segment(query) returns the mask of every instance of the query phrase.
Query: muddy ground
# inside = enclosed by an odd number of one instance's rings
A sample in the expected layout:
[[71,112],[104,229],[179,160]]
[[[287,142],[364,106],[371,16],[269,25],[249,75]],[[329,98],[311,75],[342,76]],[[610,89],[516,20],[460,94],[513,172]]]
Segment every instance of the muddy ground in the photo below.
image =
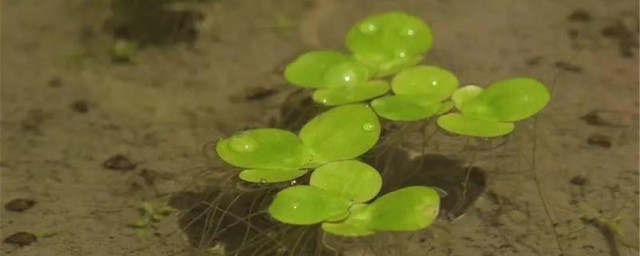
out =
[[[294,90],[282,78],[282,66],[305,50],[323,48],[344,49],[343,36],[352,23],[376,11],[403,10],[424,18],[433,28],[435,43],[425,62],[452,69],[464,84],[487,84],[506,77],[529,76],[543,80],[553,91],[552,103],[535,119],[521,124],[505,146],[475,154],[461,145],[458,139],[442,135],[430,143],[429,152],[448,155],[464,163],[481,166],[486,179],[483,194],[458,218],[440,221],[431,229],[414,233],[390,235],[387,255],[638,255],[638,2],[631,0],[567,0],[561,1],[505,0],[373,1],[195,0],[158,7],[147,0],[135,4],[103,0],[2,0],[1,79],[1,201],[5,208],[1,210],[2,255],[172,255],[215,254],[192,247],[178,228],[179,212],[163,217],[142,235],[130,225],[140,219],[139,207],[145,202],[158,202],[179,191],[199,191],[221,180],[215,170],[219,163],[212,158],[210,143],[239,129],[267,126],[275,121],[284,98]],[[140,48],[131,55],[112,56],[114,40],[138,41]],[[366,254],[366,242],[355,242],[347,254]]]

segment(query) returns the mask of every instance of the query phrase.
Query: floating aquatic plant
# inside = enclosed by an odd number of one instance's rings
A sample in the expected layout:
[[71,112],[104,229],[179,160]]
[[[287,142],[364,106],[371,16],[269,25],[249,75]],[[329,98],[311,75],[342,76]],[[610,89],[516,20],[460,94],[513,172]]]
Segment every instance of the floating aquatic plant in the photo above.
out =
[[356,160],[348,160],[329,163],[320,167],[313,172],[309,185],[292,186],[279,192],[268,210],[272,217],[284,223],[299,225],[308,225],[322,223],[322,228],[327,232],[343,236],[360,236],[369,235],[379,231],[405,231],[418,230],[428,226],[437,218],[439,206],[439,195],[434,189],[422,186],[407,187],[387,194],[380,197],[369,204],[365,203],[379,194],[382,182],[379,172],[372,167]]
[[371,108],[364,104],[352,104],[333,108],[317,116],[304,125],[298,135],[285,130],[268,128],[249,130],[219,141],[216,146],[217,153],[226,162],[237,167],[244,168],[239,177],[245,181],[267,183],[289,181],[304,175],[309,169],[331,161],[350,159],[360,156],[374,146],[378,141],[381,130],[379,120]]
[[287,187],[277,193],[268,209],[269,214],[278,221],[294,225],[321,224],[323,231],[342,236],[359,236],[370,235],[380,231],[410,231],[426,228],[434,222],[438,214],[440,197],[434,188],[419,186],[405,187],[378,197],[383,181],[379,171],[357,159],[376,145],[382,132],[378,116],[393,121],[418,121],[436,117],[438,126],[451,133],[469,136],[486,137],[503,136],[513,131],[516,122],[536,115],[548,102],[550,97],[547,88],[539,81],[529,78],[516,78],[499,81],[485,88],[472,85],[460,87],[458,79],[450,70],[430,65],[418,65],[432,45],[431,28],[419,18],[402,12],[391,12],[367,17],[352,27],[346,37],[346,44],[351,54],[326,50],[311,51],[301,55],[287,66],[284,75],[288,82],[301,87],[315,90],[312,97],[314,101],[327,106],[336,106],[310,119],[297,133],[285,130],[268,128],[248,130],[219,141],[216,146],[217,153],[225,162],[242,169],[238,176],[244,181],[258,183],[274,183],[290,181],[310,173],[308,183]]
[[459,113],[453,113],[441,116],[437,120],[438,126],[450,132],[467,136],[490,137],[502,136],[512,132],[515,126],[513,122],[519,121],[531,117],[544,108],[550,99],[548,89],[539,81],[529,78],[514,78],[496,82],[485,89],[475,86],[466,86],[459,89],[454,93],[452,98]]
[[418,66],[406,69],[394,76],[392,83],[392,90],[395,95],[386,96],[373,100],[371,104],[377,114],[387,119],[395,121],[415,121],[425,119],[440,113],[449,111],[451,107],[450,103],[443,101],[450,97],[458,87],[458,79],[450,71],[434,66]]
[[284,77],[291,83],[302,87],[320,89],[314,93],[313,99],[317,102],[330,106],[340,105],[365,101],[385,94],[389,89],[388,83],[380,80],[368,81],[374,77],[382,77],[394,74],[406,68],[416,65],[430,48],[432,39],[430,27],[419,18],[400,12],[393,12],[384,14],[372,16],[358,23],[348,32],[346,42],[348,48],[352,51],[352,56],[333,51],[313,51],[303,54],[287,66]]
[[355,58],[363,63],[367,64],[375,73],[377,77],[381,77],[394,74],[406,68],[414,65],[423,59],[425,53],[431,48],[432,40],[431,28],[423,21],[419,18],[402,12],[391,12],[371,16],[359,22],[348,31],[346,38],[346,45],[353,53]]

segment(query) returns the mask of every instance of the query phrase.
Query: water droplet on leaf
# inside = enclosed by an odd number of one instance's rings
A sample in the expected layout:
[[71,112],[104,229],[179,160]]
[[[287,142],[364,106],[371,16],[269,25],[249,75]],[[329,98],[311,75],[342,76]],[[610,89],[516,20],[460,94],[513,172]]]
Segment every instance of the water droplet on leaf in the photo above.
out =
[[242,134],[231,138],[230,143],[230,145],[231,149],[237,152],[246,153],[254,151],[257,147],[257,142],[248,136],[250,135]]
[[401,36],[411,37],[416,35],[416,31],[414,29],[410,28],[407,28],[400,31],[400,33]]
[[396,56],[400,58],[404,58],[408,56],[407,53],[407,51],[403,49],[398,49],[400,50],[396,50],[395,55],[396,53]]
[[363,130],[366,131],[373,131],[375,127],[374,124],[370,123],[365,123],[362,127]]
[[374,24],[369,22],[365,22],[360,25],[359,30],[364,34],[371,34],[375,33],[378,29],[378,27]]
[[258,181],[258,183],[263,184],[267,183],[267,180],[264,178],[259,178]]
[[295,180],[293,180],[289,183],[292,185],[296,185],[297,183],[297,181]]

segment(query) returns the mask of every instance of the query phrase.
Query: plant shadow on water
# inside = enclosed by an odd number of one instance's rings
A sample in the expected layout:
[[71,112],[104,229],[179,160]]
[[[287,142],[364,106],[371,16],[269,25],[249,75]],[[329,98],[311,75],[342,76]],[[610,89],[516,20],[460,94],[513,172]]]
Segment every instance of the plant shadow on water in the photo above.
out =
[[[292,182],[276,184],[254,184],[246,183],[238,179],[234,172],[230,172],[231,178],[217,181],[204,192],[179,192],[172,200],[172,206],[183,211],[179,225],[193,247],[203,250],[222,249],[226,255],[338,255],[344,251],[345,240],[351,240],[369,248],[374,255],[382,254],[382,250],[395,250],[403,246],[393,246],[387,236],[392,233],[382,234],[373,238],[357,238],[353,239],[325,236],[319,225],[309,226],[299,226],[282,224],[270,217],[266,211],[272,199],[279,190],[293,184],[307,184],[310,175],[308,174]],[[385,181],[379,196],[402,187],[416,185],[436,187],[441,192],[440,219],[452,220],[461,216],[485,190],[485,171],[479,167],[467,166],[457,159],[448,156],[436,154],[427,154],[411,157],[410,151],[399,147],[404,136],[394,136],[408,129],[388,129],[380,144],[362,157],[363,161],[381,171]],[[303,91],[295,91],[285,101],[281,110],[281,118],[280,127],[291,130],[298,130],[306,122],[325,109],[309,99],[309,94]],[[398,252],[391,255],[404,255]]]
[[[183,210],[184,214],[180,217],[179,224],[189,241],[190,245],[198,249],[213,251],[226,255],[325,255],[328,250],[321,246],[319,229],[315,227],[284,225],[270,218],[266,210],[272,198],[281,186],[270,186],[251,188],[244,188],[230,186],[213,188],[200,193],[186,192],[175,195],[171,203],[173,207]],[[240,185],[240,180],[236,180]]]

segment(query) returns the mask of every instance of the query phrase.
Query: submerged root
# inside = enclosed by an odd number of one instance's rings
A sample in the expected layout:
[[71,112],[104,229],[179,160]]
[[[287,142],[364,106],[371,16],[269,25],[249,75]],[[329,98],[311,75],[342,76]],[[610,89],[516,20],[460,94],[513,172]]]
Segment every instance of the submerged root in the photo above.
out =
[[220,186],[212,187],[202,193],[186,192],[175,195],[172,201],[172,206],[183,210],[183,214],[180,218],[179,225],[191,245],[199,250],[207,250],[213,248],[224,252],[224,255],[266,256],[271,255],[328,255],[331,250],[323,247],[320,232],[317,226],[294,226],[282,224],[270,218],[266,210],[274,195],[282,189],[283,185],[264,185],[254,188],[244,186],[241,190],[234,184],[243,183],[234,177],[222,182]]

